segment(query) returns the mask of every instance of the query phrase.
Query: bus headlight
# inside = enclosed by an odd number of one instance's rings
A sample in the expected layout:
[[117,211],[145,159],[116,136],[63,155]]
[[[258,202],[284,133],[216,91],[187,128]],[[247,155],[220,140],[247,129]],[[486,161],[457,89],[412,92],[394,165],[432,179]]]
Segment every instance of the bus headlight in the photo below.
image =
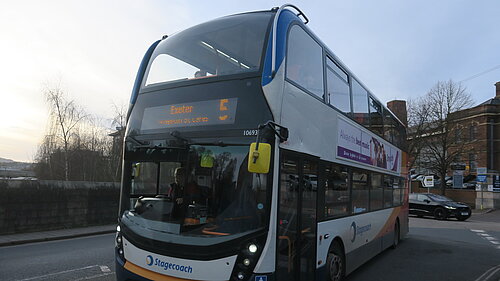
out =
[[248,251],[252,254],[255,254],[256,253],[258,249],[256,245],[254,244],[250,244],[248,247]]
[[254,269],[262,252],[266,237],[263,233],[259,236],[249,241],[246,241],[240,244],[239,253],[234,267],[231,274],[231,280],[233,281],[246,280],[251,277]]
[[123,243],[123,239],[120,230],[121,232],[121,230],[120,226],[117,226],[117,230],[115,238],[115,247],[117,252],[120,257],[120,258],[124,259]]

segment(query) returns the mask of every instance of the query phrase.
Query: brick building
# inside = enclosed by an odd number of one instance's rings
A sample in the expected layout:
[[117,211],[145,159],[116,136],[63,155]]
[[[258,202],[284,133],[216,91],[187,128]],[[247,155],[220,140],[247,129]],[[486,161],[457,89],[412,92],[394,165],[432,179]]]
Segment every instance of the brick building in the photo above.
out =
[[495,97],[488,100],[474,107],[453,113],[449,116],[453,123],[455,130],[455,142],[462,143],[461,150],[455,158],[455,162],[466,163],[466,169],[465,174],[476,174],[477,167],[484,167],[490,170],[500,171],[500,81],[495,84],[496,90]]

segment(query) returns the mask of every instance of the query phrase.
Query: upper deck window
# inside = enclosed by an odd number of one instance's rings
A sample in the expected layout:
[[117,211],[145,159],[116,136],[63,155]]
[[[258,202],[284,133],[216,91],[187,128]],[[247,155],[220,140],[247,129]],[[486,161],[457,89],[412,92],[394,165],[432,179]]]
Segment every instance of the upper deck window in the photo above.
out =
[[341,111],[347,114],[351,113],[350,93],[347,74],[334,63],[331,59],[327,57],[327,66],[326,70],[327,76],[327,90],[329,101],[329,103]]
[[192,27],[176,34],[160,42],[153,54],[147,72],[144,86],[149,86],[161,83],[226,75],[248,72],[260,71],[261,60],[267,28],[271,17],[271,13],[250,13],[225,17]]
[[298,25],[294,25],[290,30],[288,39],[287,62],[286,77],[297,84],[321,99],[324,100],[323,79],[323,58],[321,46],[312,38]]
[[369,113],[368,106],[368,93],[356,80],[352,79],[352,93],[353,107],[354,119],[364,126],[368,128],[370,123]]

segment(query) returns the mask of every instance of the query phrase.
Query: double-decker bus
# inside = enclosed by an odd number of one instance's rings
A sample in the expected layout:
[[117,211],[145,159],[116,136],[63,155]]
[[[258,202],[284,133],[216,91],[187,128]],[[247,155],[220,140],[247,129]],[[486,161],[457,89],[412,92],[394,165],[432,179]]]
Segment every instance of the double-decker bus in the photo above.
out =
[[339,280],[388,247],[395,247],[408,231],[408,193],[404,150],[405,128],[402,122],[376,98],[307,26],[308,18],[295,6],[285,5],[266,11],[245,13],[224,17],[195,26],[155,42],[146,53],[139,69],[132,94],[125,136],[119,218],[116,239],[116,271],[118,280]]

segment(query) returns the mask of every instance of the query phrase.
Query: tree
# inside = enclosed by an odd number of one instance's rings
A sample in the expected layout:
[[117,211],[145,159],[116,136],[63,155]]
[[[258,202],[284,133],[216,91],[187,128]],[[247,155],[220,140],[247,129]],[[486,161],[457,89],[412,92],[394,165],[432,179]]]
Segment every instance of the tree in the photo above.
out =
[[460,137],[460,132],[454,121],[449,118],[451,113],[467,108],[473,105],[473,101],[471,96],[461,84],[449,80],[445,82],[438,81],[429,91],[426,95],[410,104],[409,112],[410,118],[410,131],[414,141],[410,139],[411,144],[415,159],[419,159],[425,164],[427,169],[440,176],[441,180],[441,194],[445,193],[446,184],[445,177],[451,165],[459,152],[463,143],[457,140],[457,136]]
[[35,170],[37,177],[41,179],[62,180],[97,181],[118,181],[121,174],[121,159],[123,142],[125,115],[125,109],[115,105],[115,117],[111,123],[118,131],[110,134],[109,126],[110,122],[99,117],[86,114],[84,110],[73,101],[68,99],[61,87],[50,87],[46,86],[43,92],[46,98],[50,113],[48,123],[47,132],[40,145],[37,152]]
[[414,156],[409,158],[408,163],[408,169],[410,170],[415,167],[417,161],[421,153],[425,146],[427,133],[430,129],[428,120],[430,107],[423,98],[418,99],[410,99],[407,104],[408,120],[408,125],[407,136],[408,140],[407,145],[407,150],[410,156]]
[[124,104],[118,105],[113,102],[114,116],[110,125],[117,130],[108,135],[113,138],[109,149],[109,156],[110,162],[109,166],[113,176],[113,181],[119,181],[121,175],[122,169],[122,165],[123,143],[125,134],[126,126],[127,108]]
[[73,131],[75,128],[86,116],[85,112],[75,104],[73,100],[68,100],[63,90],[59,86],[53,87],[47,86],[44,92],[49,109],[51,121],[50,122],[50,129],[55,137],[62,141],[64,152],[64,176],[65,180],[69,180],[69,160],[70,142],[73,137]]

